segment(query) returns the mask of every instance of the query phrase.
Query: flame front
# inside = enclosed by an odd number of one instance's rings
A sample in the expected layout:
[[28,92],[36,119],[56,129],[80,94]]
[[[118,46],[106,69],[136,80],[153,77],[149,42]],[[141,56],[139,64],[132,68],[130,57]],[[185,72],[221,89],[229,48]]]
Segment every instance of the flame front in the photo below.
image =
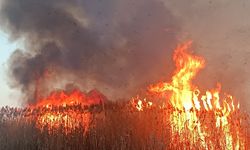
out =
[[[220,94],[221,86],[219,83],[216,88],[202,93],[197,86],[193,85],[192,81],[197,74],[205,65],[205,61],[203,58],[193,55],[188,51],[192,43],[193,42],[189,41],[179,46],[175,49],[173,59],[176,65],[176,69],[172,77],[171,82],[161,82],[155,85],[151,85],[149,88],[149,93],[157,96],[161,95],[163,96],[170,95],[168,101],[171,108],[170,115],[168,119],[171,126],[171,147],[174,149],[182,147],[184,149],[245,149],[245,141],[240,127],[241,119],[237,118],[239,110],[239,104],[236,106],[234,98],[230,95],[226,94]],[[139,101],[138,102],[137,110],[142,111],[142,108]],[[140,100],[140,98],[136,98],[136,99]]]
[[[155,100],[163,99],[167,100],[163,105],[159,106],[160,110],[167,109],[166,118],[163,119],[170,124],[170,143],[169,147],[172,149],[205,149],[209,150],[226,149],[246,149],[246,136],[242,128],[243,121],[240,115],[239,106],[232,95],[221,93],[221,86],[218,82],[216,88],[205,91],[201,91],[198,86],[194,85],[192,82],[201,69],[205,67],[205,60],[201,57],[196,56],[188,51],[192,43],[191,41],[190,41],[178,46],[175,50],[173,58],[176,68],[170,82],[162,82],[152,85],[148,88],[148,95],[142,98],[139,96],[131,99],[130,103],[135,109],[141,112],[147,109],[152,109],[157,107]],[[35,105],[30,107],[36,115],[36,126],[42,130],[48,129],[49,133],[62,129],[66,134],[78,129],[84,129],[83,133],[85,134],[90,128],[92,113],[88,110],[89,106],[97,104],[102,104],[104,99],[103,96],[95,92],[91,92],[86,94],[78,90],[68,93],[64,91],[54,92],[46,98],[41,100]]]
[[34,113],[36,117],[36,126],[42,131],[46,129],[50,134],[54,131],[62,130],[66,134],[70,133],[78,129],[83,129],[84,135],[88,131],[90,124],[92,116],[90,110],[89,112],[89,107],[95,105],[99,105],[103,100],[103,98],[95,92],[89,93],[91,94],[86,94],[78,90],[75,90],[71,92],[59,91],[51,93],[47,98],[42,99],[36,104],[30,107]]

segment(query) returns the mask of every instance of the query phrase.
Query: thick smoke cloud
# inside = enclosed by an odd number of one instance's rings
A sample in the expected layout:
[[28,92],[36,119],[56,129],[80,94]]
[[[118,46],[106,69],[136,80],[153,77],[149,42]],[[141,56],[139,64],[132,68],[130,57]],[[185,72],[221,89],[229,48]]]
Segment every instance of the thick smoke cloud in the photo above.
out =
[[25,50],[16,50],[11,57],[9,63],[9,72],[11,79],[11,85],[16,88],[20,88],[30,103],[33,102],[35,97],[34,92],[39,89],[38,93],[42,94],[48,92],[58,87],[63,88],[68,82],[77,85],[83,90],[89,90],[92,88],[96,88],[104,93],[111,99],[126,98],[138,92],[136,89],[140,89],[146,85],[167,75],[172,69],[171,60],[172,50],[176,44],[176,39],[177,31],[180,31],[178,23],[161,1],[153,0],[139,0],[135,1],[113,0],[102,1],[100,0],[63,0],[59,1],[43,0],[3,0],[0,14],[1,26],[10,33],[13,40],[20,39],[24,39],[25,43]]
[[249,68],[250,60],[250,46],[249,42],[250,36],[250,16],[249,18],[250,10],[250,1],[242,0],[222,0],[218,1],[214,0],[202,0],[204,1],[196,0],[187,1],[179,0],[173,1],[165,1],[165,5],[172,13],[175,18],[179,20],[183,31],[186,31],[185,37],[194,40],[195,52],[202,56],[206,59],[206,65],[205,69],[201,71],[196,80],[197,84],[205,88],[211,88],[215,86],[216,82],[221,82],[223,91],[234,95],[237,100],[240,101],[241,107],[250,112],[250,102],[248,99],[250,96],[249,89],[250,91],[250,72]]

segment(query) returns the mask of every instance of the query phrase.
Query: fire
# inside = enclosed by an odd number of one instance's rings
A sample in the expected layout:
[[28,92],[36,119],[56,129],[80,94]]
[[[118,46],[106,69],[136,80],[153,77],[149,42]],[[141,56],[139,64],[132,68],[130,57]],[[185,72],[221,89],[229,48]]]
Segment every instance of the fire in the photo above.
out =
[[[168,102],[171,107],[171,112],[168,118],[171,128],[171,145],[173,149],[177,148],[178,146],[183,145],[183,149],[235,149],[244,149],[245,142],[240,127],[241,119],[237,118],[239,110],[239,104],[236,104],[234,97],[228,94],[221,94],[221,86],[218,82],[216,89],[208,90],[202,93],[197,86],[192,83],[192,81],[201,69],[205,67],[205,60],[201,57],[193,55],[189,50],[192,43],[193,42],[190,41],[178,46],[175,50],[173,57],[175,63],[176,69],[170,82],[161,82],[155,85],[151,85],[149,88],[149,93],[156,96],[163,95],[161,96],[171,95]],[[137,108],[140,111],[144,110],[138,97]]]
[[138,111],[142,111],[146,108],[151,108],[153,106],[153,102],[147,100],[147,98],[140,99],[140,97],[138,96],[136,97],[131,99],[131,101],[130,101],[133,107],[137,109]]
[[[233,96],[222,92],[220,83],[213,89],[203,91],[202,92],[198,86],[193,84],[192,82],[201,69],[205,68],[205,60],[201,57],[193,55],[189,50],[193,42],[189,41],[177,47],[174,52],[173,58],[176,68],[170,82],[162,82],[149,86],[147,95],[142,98],[139,96],[133,97],[130,102],[135,110],[142,112],[157,107],[156,100],[167,100],[162,105],[158,107],[164,114],[164,125],[170,125],[170,143],[169,147],[172,149],[205,149],[209,150],[226,149],[246,149],[246,136],[242,128],[242,119],[240,115],[239,105]],[[61,130],[67,134],[73,132],[78,129],[82,129],[85,135],[90,128],[93,116],[90,109],[93,106],[103,106],[104,96],[95,90],[88,93],[84,93],[79,90],[74,90],[70,92],[61,91],[52,92],[47,98],[42,98],[36,104],[29,107],[32,110],[30,115],[36,116],[36,125],[41,131],[48,130],[50,134],[57,130]]]
[[68,105],[79,105],[87,106],[95,104],[99,104],[103,102],[104,98],[105,99],[103,95],[100,94],[97,90],[93,90],[88,93],[87,95],[79,90],[77,89],[74,90],[68,93],[64,91],[56,91],[51,93],[47,98],[43,98],[37,101],[39,102],[34,105],[30,107],[45,107],[49,108],[53,106],[57,106],[57,107],[61,106],[65,107]]
[[49,133],[53,133],[51,132],[58,130],[61,128],[63,131],[63,132],[67,134],[72,132],[76,129],[80,129],[82,126],[84,129],[83,133],[85,134],[88,131],[91,119],[91,114],[89,113],[83,113],[83,114],[80,112],[75,110],[67,111],[69,110],[62,112],[50,111],[46,112],[37,118],[37,122],[36,126],[43,131],[46,127]]
[[173,59],[177,68],[172,78],[172,82],[170,83],[160,83],[155,86],[150,87],[150,91],[156,92],[161,93],[159,92],[172,91],[173,93],[170,99],[171,104],[180,110],[190,110],[193,106],[195,103],[198,109],[199,105],[198,100],[191,97],[196,96],[196,92],[194,92],[199,90],[194,86],[193,86],[191,82],[198,72],[198,71],[204,67],[205,63],[204,59],[201,58],[196,56],[193,56],[186,51],[191,44],[191,42],[188,42],[185,44],[177,47],[175,51]]
[[67,134],[74,131],[76,129],[84,129],[83,133],[86,133],[88,131],[91,121],[92,116],[89,110],[90,106],[98,105],[102,104],[105,97],[95,90],[93,90],[87,94],[84,93],[79,90],[73,90],[72,92],[68,92],[62,91],[53,92],[46,98],[41,99],[37,104],[30,106],[33,112],[38,112],[36,120],[36,126],[42,131],[46,129],[51,133],[57,130],[63,130]]

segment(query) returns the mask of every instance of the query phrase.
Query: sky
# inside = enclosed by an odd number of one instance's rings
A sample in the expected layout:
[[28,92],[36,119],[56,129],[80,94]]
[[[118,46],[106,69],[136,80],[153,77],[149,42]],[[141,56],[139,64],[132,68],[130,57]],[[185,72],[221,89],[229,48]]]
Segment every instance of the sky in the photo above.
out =
[[8,34],[3,31],[0,30],[0,91],[0,107],[3,106],[8,105],[15,106],[19,106],[17,99],[18,99],[19,95],[18,91],[9,88],[11,87],[8,86],[7,69],[7,63],[8,59],[13,51],[18,48],[21,48],[22,46],[23,45],[19,42],[11,42],[9,39],[9,38]]

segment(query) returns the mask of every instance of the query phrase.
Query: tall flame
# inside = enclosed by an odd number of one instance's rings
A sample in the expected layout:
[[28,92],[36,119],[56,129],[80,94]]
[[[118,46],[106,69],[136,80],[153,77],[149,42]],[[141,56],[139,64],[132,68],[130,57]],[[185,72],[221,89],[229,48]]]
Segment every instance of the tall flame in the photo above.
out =
[[[171,126],[171,138],[172,148],[178,147],[178,144],[183,144],[185,150],[186,148],[193,149],[218,149],[218,147],[224,149],[244,149],[245,142],[242,136],[239,126],[235,125],[235,122],[239,122],[242,120],[233,120],[239,108],[239,104],[235,107],[235,99],[230,95],[220,93],[221,89],[221,85],[218,83],[216,89],[208,90],[202,93],[197,86],[192,83],[192,81],[197,74],[205,65],[205,60],[201,57],[196,56],[189,52],[190,47],[193,41],[189,41],[181,45],[178,45],[174,52],[173,59],[175,63],[176,69],[170,82],[161,82],[155,85],[150,85],[149,90],[150,94],[157,95],[165,95],[170,92],[169,103],[173,109],[172,110],[169,117],[169,121]],[[214,136],[219,136],[219,141],[215,141]],[[143,108],[136,108],[141,111]],[[201,147],[196,146],[201,144]]]
[[204,67],[205,63],[204,59],[196,56],[194,56],[188,53],[187,50],[190,46],[192,42],[190,41],[183,45],[179,45],[175,51],[173,58],[175,62],[175,64],[177,68],[172,78],[172,82],[170,83],[161,83],[151,87],[149,91],[158,92],[172,91],[172,95],[170,100],[172,105],[179,109],[179,110],[183,110],[183,108],[186,110],[190,110],[193,106],[195,103],[197,110],[200,107],[198,102],[197,99],[193,99],[195,93],[194,91],[198,90],[191,82],[198,72],[198,71]]

